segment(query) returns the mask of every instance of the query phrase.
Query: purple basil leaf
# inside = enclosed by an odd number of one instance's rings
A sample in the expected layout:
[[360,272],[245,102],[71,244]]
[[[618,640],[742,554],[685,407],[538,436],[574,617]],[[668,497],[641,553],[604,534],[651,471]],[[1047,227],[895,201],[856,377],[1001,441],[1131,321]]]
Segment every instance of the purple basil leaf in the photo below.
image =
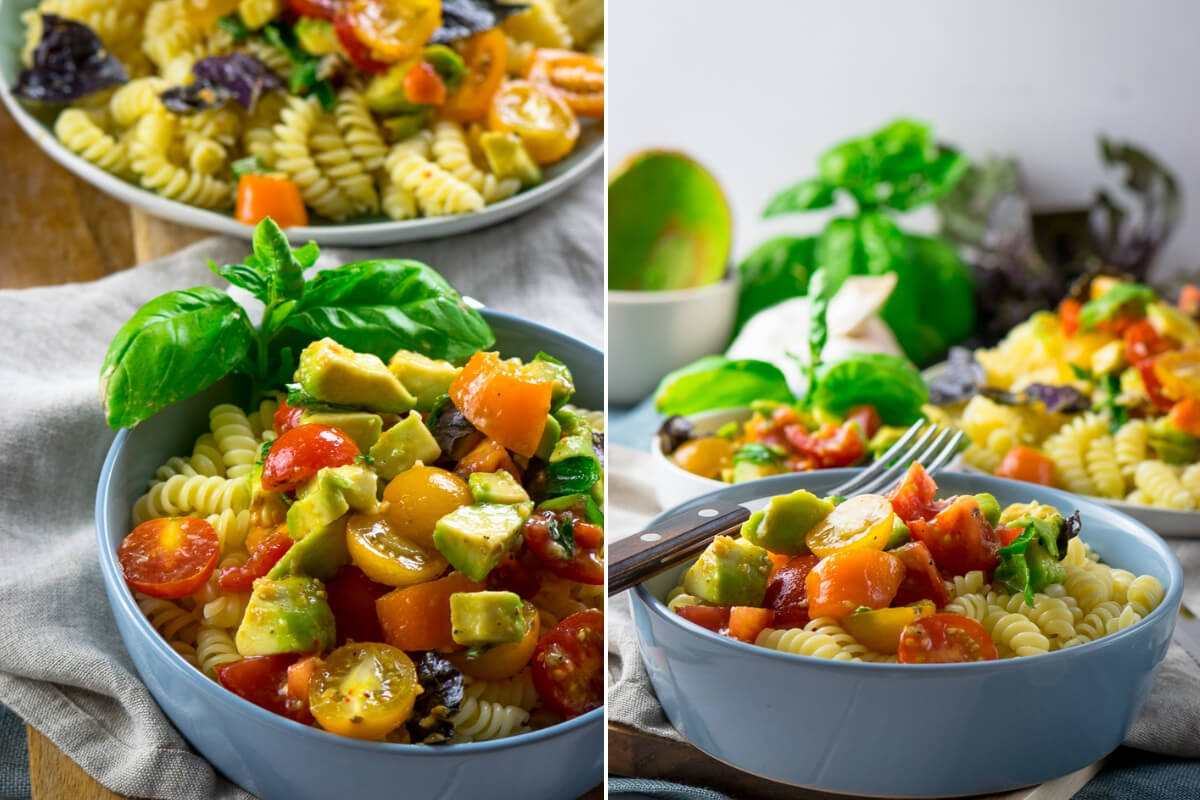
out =
[[248,110],[252,110],[263,92],[284,86],[282,79],[268,68],[262,61],[251,55],[239,51],[226,55],[205,58],[195,63],[192,70],[199,80],[224,88],[241,105]]
[[204,110],[222,107],[231,97],[230,91],[221,85],[214,84],[204,79],[197,79],[193,83],[170,88],[160,94],[160,99],[168,110],[178,114],[189,114]]
[[526,10],[529,6],[518,4],[510,5],[492,0],[442,0],[442,26],[433,33],[430,44],[445,44],[497,26],[502,21],[513,14]]
[[962,347],[952,347],[949,352],[945,369],[929,385],[929,402],[939,407],[964,401],[979,392],[980,388],[986,381],[986,372],[976,360],[972,351]]
[[101,90],[127,83],[128,75],[120,61],[108,52],[100,38],[86,25],[51,14],[42,14],[43,35],[33,55],[33,66],[20,73],[13,93],[24,99],[54,104],[67,103]]
[[1088,410],[1091,406],[1091,400],[1076,387],[1068,385],[1059,386],[1037,383],[1033,383],[1024,388],[1027,403],[1041,401],[1049,413],[1075,413]]
[[1023,395],[994,387],[985,386],[979,388],[978,393],[998,404],[1005,405],[1021,405],[1026,402]]

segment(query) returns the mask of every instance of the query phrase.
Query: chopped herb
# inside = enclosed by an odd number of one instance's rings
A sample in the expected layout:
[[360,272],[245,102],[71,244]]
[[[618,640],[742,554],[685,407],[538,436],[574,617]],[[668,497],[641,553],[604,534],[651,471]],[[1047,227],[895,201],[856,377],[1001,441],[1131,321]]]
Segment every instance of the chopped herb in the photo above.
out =
[[256,174],[261,174],[267,171],[265,164],[256,156],[250,156],[234,161],[232,165],[232,174],[235,180],[238,180],[245,175]]
[[231,36],[234,42],[241,42],[250,36],[251,32],[237,14],[232,14],[218,19],[217,24]]
[[759,443],[750,443],[741,447],[736,453],[734,457],[734,462],[746,462],[763,465],[775,463],[775,455],[770,448],[763,444]]
[[575,553],[573,518],[568,515],[561,518],[551,518],[548,522],[548,531],[551,539],[562,547],[568,558],[572,558]]

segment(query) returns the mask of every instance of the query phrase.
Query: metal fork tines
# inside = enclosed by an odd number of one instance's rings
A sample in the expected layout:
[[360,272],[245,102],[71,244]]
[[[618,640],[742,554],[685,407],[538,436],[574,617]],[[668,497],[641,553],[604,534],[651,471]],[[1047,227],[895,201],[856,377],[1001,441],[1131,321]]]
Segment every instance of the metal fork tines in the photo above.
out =
[[839,495],[870,493],[880,493],[890,490],[913,462],[920,462],[930,474],[946,465],[957,453],[964,439],[963,431],[920,421],[909,428],[900,439],[872,464],[850,480],[836,487],[831,493]]

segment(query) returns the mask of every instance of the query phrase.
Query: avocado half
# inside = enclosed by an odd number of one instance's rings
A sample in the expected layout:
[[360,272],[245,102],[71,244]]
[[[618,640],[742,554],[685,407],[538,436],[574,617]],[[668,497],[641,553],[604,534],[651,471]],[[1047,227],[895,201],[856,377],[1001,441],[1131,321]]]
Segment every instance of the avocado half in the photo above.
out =
[[700,287],[720,281],[727,270],[732,238],[732,217],[728,201],[715,177],[690,157],[677,152],[650,150],[630,156],[610,175],[608,221],[609,289],[655,291]]

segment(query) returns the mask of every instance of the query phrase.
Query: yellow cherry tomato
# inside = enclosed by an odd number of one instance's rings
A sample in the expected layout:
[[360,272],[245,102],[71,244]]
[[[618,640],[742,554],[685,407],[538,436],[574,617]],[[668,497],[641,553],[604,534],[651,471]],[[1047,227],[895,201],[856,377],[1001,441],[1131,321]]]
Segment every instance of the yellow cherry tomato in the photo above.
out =
[[539,165],[557,162],[570,153],[579,137],[580,127],[576,116],[560,95],[553,91],[544,89],[528,81],[518,80],[503,85],[493,97],[488,113],[488,126],[490,130],[517,133],[531,156]]
[[380,61],[395,62],[414,57],[442,24],[441,0],[347,0],[343,12],[358,39],[369,48],[372,57]]
[[309,682],[309,702],[312,714],[323,728],[329,732],[357,739],[374,740],[381,738],[403,724],[412,711],[415,699],[420,690],[415,666],[403,650],[381,643],[351,643],[334,650],[313,672]]
[[525,635],[520,641],[490,646],[474,656],[468,656],[469,651],[455,653],[449,656],[452,663],[463,673],[479,680],[501,680],[516,674],[530,661],[540,635],[540,616],[533,605],[526,601],[523,613],[528,625]]
[[894,509],[886,497],[868,494],[852,497],[836,507],[826,518],[806,534],[806,544],[813,553],[823,558],[834,553],[854,549],[868,549],[883,550],[891,535],[894,523]]
[[1200,397],[1200,349],[1188,349],[1162,353],[1155,358],[1153,364],[1154,375],[1161,381],[1163,394],[1173,400],[1180,400],[1186,397]]
[[346,530],[346,540],[351,559],[370,579],[383,584],[398,587],[434,580],[446,570],[448,563],[438,551],[424,548],[398,533],[385,516],[355,514],[348,519]]
[[455,474],[440,468],[418,465],[397,475],[384,489],[384,499],[388,504],[385,515],[395,532],[427,550],[436,550],[432,537],[436,522],[459,507],[472,504],[473,500],[467,483]]
[[909,606],[888,608],[859,612],[848,615],[841,619],[841,626],[861,644],[878,653],[894,654],[898,651],[900,636],[907,625],[922,617],[936,613],[936,606],[930,601],[925,600]]
[[671,456],[676,465],[689,472],[703,477],[717,479],[725,468],[733,467],[734,447],[729,440],[716,436],[708,436],[687,441],[679,446]]

